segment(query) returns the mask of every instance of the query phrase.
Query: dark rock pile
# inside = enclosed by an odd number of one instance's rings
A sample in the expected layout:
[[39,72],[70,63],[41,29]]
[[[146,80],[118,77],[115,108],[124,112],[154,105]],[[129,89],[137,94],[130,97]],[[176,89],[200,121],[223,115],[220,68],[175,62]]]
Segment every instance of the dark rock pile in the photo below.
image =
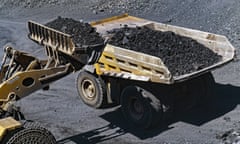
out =
[[103,38],[97,33],[95,28],[93,28],[90,24],[81,22],[70,18],[66,18],[58,17],[58,18],[46,24],[46,26],[47,26],[60,31],[67,34],[71,35],[76,46],[80,47],[83,45],[88,45],[103,44],[104,42]]
[[208,48],[194,40],[190,38],[181,36],[176,34],[172,32],[164,32],[153,30],[147,27],[143,27],[131,28],[126,26],[119,29],[114,29],[108,33],[113,35],[109,41],[110,44],[124,48],[144,53],[159,57],[165,64],[173,75],[174,76],[178,76],[196,71],[212,65],[217,62],[221,60],[221,56],[218,55]]

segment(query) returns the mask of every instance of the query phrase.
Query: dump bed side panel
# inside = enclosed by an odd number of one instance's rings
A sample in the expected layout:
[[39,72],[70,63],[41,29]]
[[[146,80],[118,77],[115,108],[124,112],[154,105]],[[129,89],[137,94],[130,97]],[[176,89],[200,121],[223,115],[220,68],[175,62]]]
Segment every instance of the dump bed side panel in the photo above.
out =
[[149,81],[163,83],[170,83],[172,82],[171,78],[172,78],[170,73],[166,67],[161,60],[161,59],[141,53],[125,49],[111,45],[107,45],[103,53],[98,62],[95,66],[97,73],[101,75],[102,74],[110,76],[118,77],[128,79],[145,81]]

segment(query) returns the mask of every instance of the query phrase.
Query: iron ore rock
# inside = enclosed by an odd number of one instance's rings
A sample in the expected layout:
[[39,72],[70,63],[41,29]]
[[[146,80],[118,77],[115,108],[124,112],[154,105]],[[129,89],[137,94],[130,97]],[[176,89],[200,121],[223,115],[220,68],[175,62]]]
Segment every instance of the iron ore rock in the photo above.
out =
[[161,58],[164,63],[172,74],[174,76],[178,76],[196,71],[212,65],[221,60],[222,57],[203,45],[199,43],[194,39],[178,35],[170,31],[164,32],[154,30],[147,27],[140,27],[132,28],[126,26],[124,27],[107,32],[112,35],[111,39],[109,41],[110,44],[124,48],[144,53],[155,56]]
[[58,17],[58,18],[46,24],[46,26],[60,31],[67,34],[71,35],[76,46],[80,47],[83,45],[92,45],[105,43],[102,37],[97,33],[95,28],[93,28],[90,24],[78,21],[71,18],[66,18]]

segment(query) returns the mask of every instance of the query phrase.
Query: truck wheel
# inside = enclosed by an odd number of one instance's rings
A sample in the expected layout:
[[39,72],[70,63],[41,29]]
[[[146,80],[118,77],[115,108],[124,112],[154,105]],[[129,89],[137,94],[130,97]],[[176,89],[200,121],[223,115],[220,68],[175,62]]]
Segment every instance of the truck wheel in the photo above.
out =
[[11,135],[7,136],[8,138],[7,140],[3,141],[3,144],[55,144],[57,143],[55,138],[54,137],[51,133],[51,132],[46,129],[42,127],[38,124],[30,122],[31,123],[27,122],[28,123],[24,124],[22,128],[13,132],[12,133]]
[[83,101],[86,104],[91,107],[97,108],[101,108],[106,106],[107,101],[106,98],[107,98],[106,86],[104,82],[101,78],[94,75],[88,72],[84,71],[80,71],[80,72],[77,79],[77,89],[80,97]]
[[160,124],[163,118],[163,114],[162,105],[159,99],[157,98],[151,93],[144,89],[137,86],[130,86],[126,88],[122,91],[120,103],[121,101],[121,107],[123,114],[128,121],[134,124],[138,127],[146,129],[152,128],[152,127],[157,125]]

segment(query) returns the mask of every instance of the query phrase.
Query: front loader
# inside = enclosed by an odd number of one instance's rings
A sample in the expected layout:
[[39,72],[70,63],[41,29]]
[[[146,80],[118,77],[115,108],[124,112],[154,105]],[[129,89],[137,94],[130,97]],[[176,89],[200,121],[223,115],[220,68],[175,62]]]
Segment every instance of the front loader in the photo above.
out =
[[32,21],[28,21],[29,34],[29,38],[34,41],[43,46],[48,57],[46,60],[41,60],[25,52],[17,50],[10,46],[6,46],[4,49],[4,56],[0,68],[0,144],[15,144],[52,144],[56,143],[54,136],[46,129],[35,123],[31,122],[25,120],[18,107],[14,106],[14,103],[24,97],[40,89],[48,90],[51,83],[64,77],[69,74],[81,69],[86,65],[95,63],[101,55],[101,52],[105,45],[104,42],[102,43],[91,45],[82,45],[80,48],[75,45],[71,36]]

